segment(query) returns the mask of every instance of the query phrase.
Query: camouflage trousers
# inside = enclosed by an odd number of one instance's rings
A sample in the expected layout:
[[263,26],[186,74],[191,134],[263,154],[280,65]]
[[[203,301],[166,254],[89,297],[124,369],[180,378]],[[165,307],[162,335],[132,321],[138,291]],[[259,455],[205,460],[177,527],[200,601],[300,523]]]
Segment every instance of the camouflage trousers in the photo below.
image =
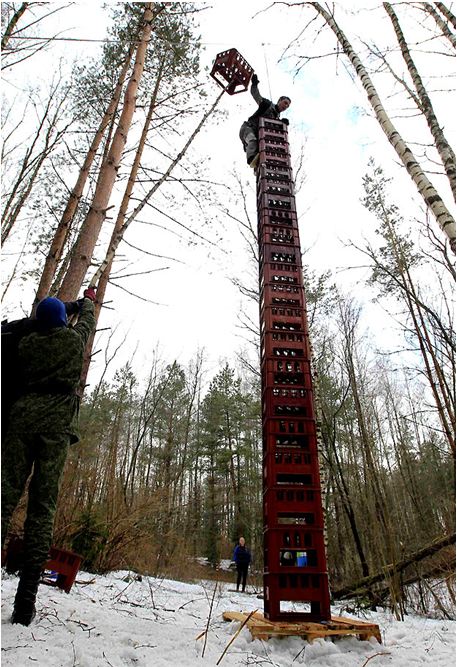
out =
[[68,450],[70,438],[68,434],[13,433],[9,432],[2,444],[1,489],[2,514],[1,519],[1,538],[3,547],[11,517],[24,490],[25,484],[33,468],[33,472],[30,481],[26,520],[24,526],[24,568],[28,570],[41,567],[47,559],[51,544],[54,519],[60,481]]
[[243,147],[246,153],[247,161],[249,165],[258,152],[258,141],[254,129],[246,122],[244,122],[240,129],[239,136],[243,144]]

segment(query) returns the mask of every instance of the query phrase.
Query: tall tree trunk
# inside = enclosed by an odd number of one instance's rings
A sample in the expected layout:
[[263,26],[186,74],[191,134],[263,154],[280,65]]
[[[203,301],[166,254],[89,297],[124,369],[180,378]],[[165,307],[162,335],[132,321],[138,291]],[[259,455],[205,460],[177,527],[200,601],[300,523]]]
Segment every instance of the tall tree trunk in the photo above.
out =
[[[405,439],[401,421],[401,417],[398,411],[396,400],[391,391],[391,387],[386,387],[386,406],[387,418],[389,425],[394,452],[399,472],[404,484],[405,491],[408,495],[415,510],[415,514],[421,526],[426,526],[427,517],[423,516],[423,512],[420,500],[420,492],[417,486],[417,479],[414,475],[411,469],[411,458],[408,449],[408,444]],[[405,517],[407,523],[410,524],[410,517]],[[380,423],[379,428],[382,428]]]
[[[454,458],[456,458],[456,450],[454,425],[453,416],[454,412],[447,399],[445,393],[445,389],[442,382],[442,372],[433,350],[418,306],[414,307],[414,303],[407,291],[406,295],[408,306],[412,319],[416,336],[424,363],[426,376],[432,392],[442,426]],[[436,373],[438,370],[438,383],[432,369],[432,363]]]
[[420,3],[424,12],[429,13],[434,19],[437,25],[441,30],[443,35],[447,38],[454,48],[456,47],[456,38],[454,34],[450,31],[448,25],[445,23],[432,5],[428,3]]
[[121,241],[126,230],[130,224],[137,216],[153,195],[167,179],[175,167],[180,161],[199,132],[206,121],[214,111],[226,90],[223,90],[218,96],[212,106],[204,115],[196,128],[187,141],[182,149],[171,163],[166,171],[154,185],[126,220],[117,233],[116,238],[111,240],[110,247],[103,263],[97,270],[90,282],[91,286],[95,286],[101,274],[104,270],[107,263],[112,260],[119,244]]
[[431,133],[434,139],[436,148],[440,156],[450,183],[454,198],[456,198],[456,170],[455,153],[445,137],[443,132],[437,119],[430,99],[412,58],[397,17],[390,3],[384,1],[383,5],[392,22],[401,51],[411,77],[418,94],[421,106],[421,110],[425,117]]
[[[110,275],[113,260],[119,245],[128,227],[152,196],[165,181],[182,158],[206,121],[214,111],[225,91],[223,90],[218,96],[212,106],[204,115],[196,128],[187,141],[183,148],[172,162],[166,171],[126,220],[125,216],[131,193],[131,189],[128,195],[128,189],[134,185],[132,173],[137,174],[141,159],[141,155],[146,136],[149,123],[147,118],[143,131],[136,157],[132,170],[123,202],[116,221],[108,249],[104,260],[90,280],[90,285],[97,288],[97,300],[95,304],[95,314],[97,322],[99,316]],[[93,333],[86,348],[86,353],[80,385],[83,391],[85,385],[90,363],[90,358],[95,332]],[[66,300],[71,300],[65,297],[59,291],[59,298]],[[154,96],[149,111],[152,115]]]
[[414,182],[418,191],[427,207],[431,210],[441,228],[449,239],[451,248],[454,253],[456,248],[455,243],[456,236],[455,221],[439,194],[424,172],[410,149],[406,144],[391,121],[384,108],[374,85],[367,71],[345,35],[333,18],[317,1],[308,3],[322,16],[333,31],[342,47],[344,52],[352,64],[367,94],[368,100],[382,129]]
[[[134,485],[135,469],[138,456],[141,447],[144,441],[148,429],[151,425],[156,415],[157,410],[164,391],[166,390],[167,386],[171,379],[175,366],[176,361],[170,368],[168,375],[161,389],[154,398],[153,405],[144,416],[143,423],[139,425],[136,441],[133,447],[128,470],[126,474],[123,491],[126,505],[131,504],[134,496]],[[128,489],[130,485],[130,498],[127,497]]]
[[[185,425],[185,432],[183,437],[182,454],[182,458],[178,474],[180,482],[179,485],[179,495],[182,502],[184,495],[185,474],[192,464],[191,456],[189,449],[193,417],[192,418],[195,403],[199,398],[199,391],[201,380],[201,373],[203,361],[202,353],[198,351],[195,361],[195,366],[193,369],[192,383],[188,391],[188,406],[186,412]],[[191,496],[189,492],[187,499],[187,504],[191,503]],[[189,473],[189,480],[192,478]],[[185,522],[183,518],[183,526]]]
[[367,474],[373,489],[373,495],[378,517],[381,521],[383,529],[387,532],[389,524],[386,510],[384,493],[379,480],[379,471],[376,467],[372,450],[373,444],[373,438],[367,426],[366,417],[359,390],[359,385],[354,360],[355,349],[354,348],[354,329],[355,323],[347,319],[353,316],[350,309],[345,312],[341,309],[342,332],[344,336],[344,361],[353,399],[360,439],[365,457],[367,468]]
[[436,6],[452,25],[453,25],[454,29],[456,28],[456,18],[455,16],[444,3],[440,2],[435,2]]
[[[58,103],[51,117],[51,106],[59,87],[58,83],[51,91],[50,95],[31,144],[26,151],[20,169],[10,193],[6,201],[2,214],[1,244],[6,241],[20,213],[28,198],[45,160],[52,152],[73,121],[68,122],[62,129],[57,130],[57,125],[62,107],[66,99],[66,93]],[[43,146],[35,156],[33,154],[38,143],[43,137]]]
[[[162,71],[164,63],[162,62],[159,71],[146,118],[127,184],[118,213],[105,259],[101,266],[101,269],[91,281],[91,285],[95,286],[98,279],[97,292],[97,300],[95,304],[95,318],[97,324],[99,317],[109,279],[116,250],[119,244],[118,237],[123,227],[129,203],[141,163],[142,156],[154,110],[156,106],[157,96],[162,76]],[[92,349],[95,335],[95,330],[91,335],[85,350],[85,355],[81,377],[80,386],[84,388],[86,381],[89,368]]]
[[32,311],[33,313],[37,304],[48,294],[70,232],[73,219],[80,201],[96,154],[109,123],[114,119],[119,102],[123,85],[129,68],[133,53],[133,46],[129,50],[118,79],[111,101],[106,110],[90,146],[74,187],[70,195],[66,206],[54,235],[49,252],[47,256],[34,301]]
[[2,37],[1,46],[2,50],[6,48],[8,44],[10,38],[19,20],[24,13],[28,7],[30,3],[24,1],[17,10],[16,10],[8,24]]
[[105,219],[111,194],[118,172],[123,152],[135,109],[137,92],[144,68],[146,53],[152,30],[152,23],[154,16],[152,9],[152,3],[146,3],[143,20],[144,24],[140,41],[138,45],[133,72],[126,89],[123,107],[119,121],[106,162],[101,169],[90,209],[81,229],[68,270],[64,278],[58,294],[59,298],[66,302],[76,298],[84,280],[103,223]]
[[[449,387],[431,341],[424,313],[425,308],[418,296],[403,252],[394,227],[389,220],[389,216],[385,212],[384,219],[389,231],[388,241],[391,246],[405,300],[413,323],[414,331],[424,363],[426,375],[433,395],[443,429],[454,457],[456,457],[455,431],[453,426],[455,422],[454,399],[453,391]],[[449,344],[453,344],[450,339]]]
[[226,445],[230,453],[230,456],[228,462],[228,475],[232,489],[233,497],[234,523],[237,530],[241,530],[240,521],[242,512],[241,505],[241,500],[235,472],[235,468],[234,463],[235,453],[233,450],[232,443],[234,436],[232,433],[232,426],[229,412],[226,409],[225,414],[225,425],[226,433],[225,435]]
[[363,576],[369,576],[369,566],[365,554],[359,529],[357,523],[348,486],[346,482],[337,451],[334,438],[332,438],[331,447],[331,452],[328,450],[334,461],[336,468],[334,471],[334,481],[340,497],[342,506],[348,520],[352,535],[355,543],[356,551],[360,561]]

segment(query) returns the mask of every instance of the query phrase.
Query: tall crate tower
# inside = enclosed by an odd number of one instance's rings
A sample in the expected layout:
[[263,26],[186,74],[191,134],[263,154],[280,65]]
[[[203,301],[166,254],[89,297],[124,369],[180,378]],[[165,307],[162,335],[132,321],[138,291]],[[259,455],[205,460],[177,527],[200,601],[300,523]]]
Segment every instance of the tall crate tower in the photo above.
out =
[[[261,346],[263,458],[264,576],[264,616],[272,621],[330,620],[331,614],[324,537],[324,526],[310,359],[310,349],[301,260],[301,252],[288,139],[287,126],[280,120],[261,118],[259,128],[259,165],[257,169],[257,202],[258,218]],[[283,602],[301,603],[292,612]]]

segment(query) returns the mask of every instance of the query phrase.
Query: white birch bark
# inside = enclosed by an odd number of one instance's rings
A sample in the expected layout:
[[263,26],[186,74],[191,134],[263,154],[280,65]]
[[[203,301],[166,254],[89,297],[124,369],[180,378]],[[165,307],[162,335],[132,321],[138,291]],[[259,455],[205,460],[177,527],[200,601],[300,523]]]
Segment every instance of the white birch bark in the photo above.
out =
[[446,37],[455,49],[456,46],[456,38],[454,34],[450,30],[448,26],[442,19],[433,6],[428,3],[421,3],[423,6],[423,11],[430,14],[434,19],[437,25],[440,29],[445,37]]
[[431,133],[434,139],[436,148],[440,156],[450,183],[455,201],[456,195],[456,171],[455,154],[447,139],[446,139],[434,112],[433,106],[418,71],[412,58],[397,17],[390,3],[384,1],[383,5],[392,22],[403,57],[419,97],[421,110],[425,117]]
[[455,16],[444,3],[438,2],[435,3],[436,6],[451,24],[452,24],[455,30],[456,27],[456,18]]
[[375,87],[367,71],[349,41],[332,16],[317,2],[306,3],[315,9],[325,20],[336,36],[340,44],[351,63],[366,92],[369,101],[375,113],[376,118],[416,186],[425,204],[431,210],[439,225],[449,239],[451,249],[455,254],[455,238],[456,234],[455,221],[436,189],[425,174],[411,150],[406,144],[386,113]]

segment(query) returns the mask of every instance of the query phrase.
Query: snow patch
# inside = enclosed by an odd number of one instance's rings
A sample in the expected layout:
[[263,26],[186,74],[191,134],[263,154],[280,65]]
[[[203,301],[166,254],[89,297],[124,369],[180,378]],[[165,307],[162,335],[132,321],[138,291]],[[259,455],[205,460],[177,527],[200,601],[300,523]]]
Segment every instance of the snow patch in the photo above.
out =
[[[262,601],[253,596],[232,592],[233,584],[220,582],[217,588],[203,657],[204,636],[196,640],[205,631],[215,584],[214,580],[189,583],[144,576],[140,578],[124,570],[101,576],[81,572],[69,595],[58,589],[42,585],[39,590],[36,618],[29,628],[9,623],[18,580],[15,576],[5,575],[2,580],[2,667],[34,664],[58,667],[66,665],[77,667],[137,666],[146,667],[197,667],[214,666],[239,626],[236,622],[225,622],[222,618],[223,610],[240,611],[262,610]],[[253,640],[248,628],[244,628],[227,651],[221,663],[222,667],[266,664],[275,667],[289,667],[293,664],[315,667],[360,667],[369,658],[373,666],[404,667],[408,665],[432,665],[442,667],[455,667],[455,622],[432,619],[411,615],[399,623],[391,614],[379,611],[365,614],[362,619],[378,623],[384,643],[380,646],[373,637],[370,641],[360,641],[354,637],[345,637],[334,642],[317,638],[311,645],[298,637],[273,638],[268,641]],[[335,607],[331,612],[337,616],[341,611]],[[344,613],[353,618],[357,615]],[[373,657],[377,653],[387,654]]]

